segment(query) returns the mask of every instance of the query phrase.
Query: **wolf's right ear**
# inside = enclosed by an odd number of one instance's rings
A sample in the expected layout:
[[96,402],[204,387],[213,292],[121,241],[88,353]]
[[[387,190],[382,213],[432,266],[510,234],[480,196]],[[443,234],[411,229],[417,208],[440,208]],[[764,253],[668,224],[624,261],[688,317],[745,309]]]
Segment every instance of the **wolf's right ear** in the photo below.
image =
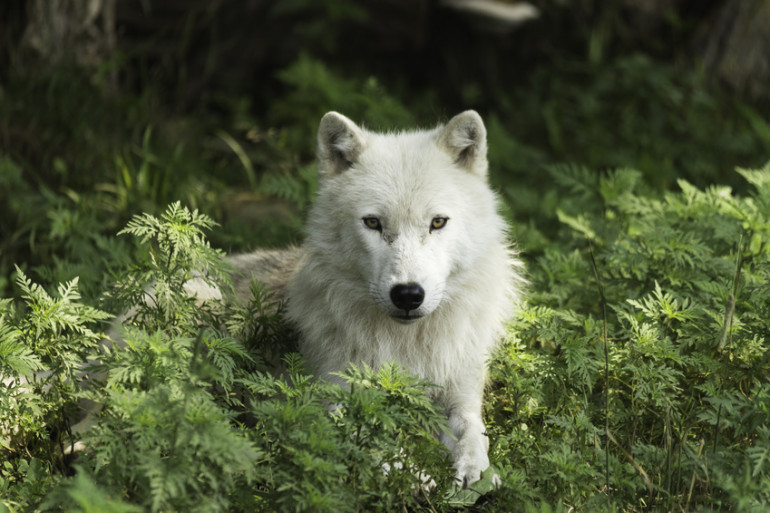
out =
[[343,172],[352,166],[357,160],[364,146],[364,133],[355,123],[346,117],[336,112],[329,112],[321,119],[318,131],[318,147],[319,171],[321,175],[331,176]]

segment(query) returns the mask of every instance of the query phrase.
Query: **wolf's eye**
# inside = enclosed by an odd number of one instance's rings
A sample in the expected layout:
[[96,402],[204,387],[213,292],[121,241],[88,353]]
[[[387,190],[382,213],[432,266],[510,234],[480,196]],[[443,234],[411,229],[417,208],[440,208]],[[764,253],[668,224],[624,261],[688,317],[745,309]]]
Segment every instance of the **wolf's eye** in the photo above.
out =
[[449,218],[443,217],[434,217],[431,223],[430,230],[430,231],[439,230],[445,227],[447,223],[448,219]]
[[381,221],[376,217],[370,216],[368,217],[364,217],[363,220],[365,226],[370,229],[380,231],[382,230]]

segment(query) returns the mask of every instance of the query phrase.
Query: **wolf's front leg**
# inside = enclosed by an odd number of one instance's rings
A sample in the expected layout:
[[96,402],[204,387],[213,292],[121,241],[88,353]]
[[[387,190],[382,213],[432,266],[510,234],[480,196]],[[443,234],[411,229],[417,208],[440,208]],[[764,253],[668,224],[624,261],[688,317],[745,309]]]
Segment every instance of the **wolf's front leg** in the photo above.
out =
[[447,411],[449,427],[452,433],[444,433],[441,437],[441,441],[447,446],[451,453],[456,471],[456,478],[459,484],[464,487],[480,479],[481,473],[489,467],[488,449],[489,445],[481,415],[482,407],[482,391],[473,392],[466,390],[447,394],[448,404]]

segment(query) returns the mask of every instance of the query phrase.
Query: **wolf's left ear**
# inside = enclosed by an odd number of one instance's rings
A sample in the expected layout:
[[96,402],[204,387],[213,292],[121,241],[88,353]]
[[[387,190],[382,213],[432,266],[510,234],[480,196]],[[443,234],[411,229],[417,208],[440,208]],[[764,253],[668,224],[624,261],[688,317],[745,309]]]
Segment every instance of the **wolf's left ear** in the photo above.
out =
[[486,129],[480,115],[475,110],[468,110],[455,116],[440,130],[437,141],[440,147],[448,152],[458,166],[481,177],[486,177],[488,169],[487,154]]
[[336,112],[328,112],[321,120],[318,131],[318,146],[319,172],[323,175],[331,176],[343,172],[352,166],[357,160],[364,146],[364,133],[355,123],[348,118]]

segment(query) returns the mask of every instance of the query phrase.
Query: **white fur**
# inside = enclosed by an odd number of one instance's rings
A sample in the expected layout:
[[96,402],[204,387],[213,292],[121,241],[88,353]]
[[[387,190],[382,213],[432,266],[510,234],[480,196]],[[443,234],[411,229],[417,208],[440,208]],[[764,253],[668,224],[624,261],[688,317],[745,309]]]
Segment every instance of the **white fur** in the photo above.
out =
[[[323,374],[341,371],[351,362],[375,367],[394,360],[411,372],[440,386],[436,399],[445,407],[453,434],[441,437],[452,452],[459,482],[475,482],[489,465],[487,440],[481,414],[487,359],[502,335],[505,322],[513,314],[523,280],[519,274],[521,265],[507,245],[506,224],[497,211],[497,199],[487,183],[486,132],[479,114],[468,110],[436,130],[380,135],[360,128],[337,112],[325,115],[319,128],[319,192],[307,222],[307,236],[299,266],[289,281],[287,317],[300,332],[300,350],[307,361]],[[426,296],[419,308],[409,314],[420,318],[408,322],[392,317],[402,312],[389,299],[392,286],[413,282],[423,287]],[[381,232],[367,227],[362,219],[375,216],[381,222]],[[449,218],[444,228],[430,232],[431,221],[437,217]]]

